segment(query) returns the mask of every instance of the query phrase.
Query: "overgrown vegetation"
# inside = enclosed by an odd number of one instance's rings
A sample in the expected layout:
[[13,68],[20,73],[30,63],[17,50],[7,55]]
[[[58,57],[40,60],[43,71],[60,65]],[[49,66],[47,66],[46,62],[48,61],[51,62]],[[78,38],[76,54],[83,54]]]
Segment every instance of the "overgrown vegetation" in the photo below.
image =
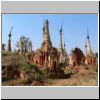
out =
[[46,81],[47,79],[47,75],[46,74],[48,73],[46,73],[42,70],[39,69],[38,66],[37,66],[34,64],[30,65],[28,64],[24,64],[24,66],[22,68],[23,72],[24,70],[25,78],[22,82],[22,83],[27,85],[28,84],[32,84],[32,82],[36,81],[43,85]]
[[2,52],[2,56],[7,56],[9,54],[6,52]]
[[26,73],[24,74],[29,74],[31,71],[28,64],[24,64],[22,67],[22,70]]
[[[34,64],[27,63],[27,62],[24,56],[22,55],[18,55],[14,54],[10,55],[9,53],[9,55],[5,53],[3,56],[3,57],[2,61],[3,65],[2,71],[4,77],[3,77],[2,78],[3,81],[7,81],[8,81],[9,78],[9,82],[11,79],[12,81],[11,80],[11,84],[16,84],[14,83],[13,82],[14,78],[15,79],[14,77],[16,73],[14,72],[17,72],[18,73],[17,78],[17,79],[20,78],[20,73],[21,71],[24,77],[24,79],[22,79],[22,81],[18,84],[28,85],[32,84],[32,82],[36,81],[41,84],[44,84],[47,80],[47,76],[48,76],[46,71],[44,70],[40,70],[39,67]],[[6,77],[5,80],[4,79],[5,76]],[[6,69],[6,73],[5,71]]]
[[[70,71],[71,74],[72,70],[71,67],[68,71],[68,68],[65,72],[64,70],[66,69],[62,68],[58,67],[59,68],[50,69],[47,67],[43,67],[43,69],[39,68],[36,64],[27,63],[27,61],[23,55],[18,55],[14,54],[4,53],[2,58],[3,58],[2,61],[3,66],[2,67],[2,78],[3,80],[3,75],[8,79],[3,81],[3,85],[9,85],[7,86],[12,85],[12,86],[17,85],[27,85],[25,86],[34,85],[57,85],[61,84],[65,86],[68,85],[72,86],[75,85],[75,86],[78,85],[89,85],[87,84],[97,85],[97,72],[94,73],[92,70],[90,70],[92,66],[87,65],[87,66],[85,65],[79,68],[81,68],[86,69],[84,70],[80,70],[78,74],[76,72],[75,76],[74,74],[70,77],[68,77]],[[21,71],[24,77],[23,79],[20,79],[20,73]],[[67,75],[66,73],[67,71]]]

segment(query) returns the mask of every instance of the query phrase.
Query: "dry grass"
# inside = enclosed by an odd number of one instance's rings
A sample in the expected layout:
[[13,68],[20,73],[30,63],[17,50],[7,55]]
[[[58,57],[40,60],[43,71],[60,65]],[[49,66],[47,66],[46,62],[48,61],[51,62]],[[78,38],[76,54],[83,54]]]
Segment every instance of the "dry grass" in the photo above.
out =
[[[79,72],[73,75],[72,74],[70,78],[62,79],[57,79],[52,81],[50,85],[49,83],[48,85],[57,86],[97,86],[98,84],[98,73],[92,70],[87,70],[83,67],[85,66],[81,66],[81,69],[80,67]],[[70,68],[69,67],[67,72],[66,70],[67,74],[69,70],[70,72]]]

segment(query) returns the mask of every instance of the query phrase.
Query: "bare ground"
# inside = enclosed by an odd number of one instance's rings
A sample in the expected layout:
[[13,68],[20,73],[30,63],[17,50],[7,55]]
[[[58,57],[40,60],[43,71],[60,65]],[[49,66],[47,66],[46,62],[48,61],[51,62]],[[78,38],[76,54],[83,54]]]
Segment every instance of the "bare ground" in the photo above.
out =
[[97,86],[98,84],[98,72],[96,72],[92,70],[79,70],[81,71],[77,73],[73,75],[72,75],[68,78],[60,79],[56,79],[52,80],[51,84],[49,85],[54,86]]
[[[79,76],[75,75],[70,77],[72,78],[66,79],[56,79],[52,80],[52,82],[50,84],[51,86],[97,86],[98,84],[98,83],[97,79],[98,81],[97,77],[97,73],[94,73],[93,76],[88,75],[90,76],[86,77],[88,76]],[[49,84],[48,84],[48,85],[49,85]]]

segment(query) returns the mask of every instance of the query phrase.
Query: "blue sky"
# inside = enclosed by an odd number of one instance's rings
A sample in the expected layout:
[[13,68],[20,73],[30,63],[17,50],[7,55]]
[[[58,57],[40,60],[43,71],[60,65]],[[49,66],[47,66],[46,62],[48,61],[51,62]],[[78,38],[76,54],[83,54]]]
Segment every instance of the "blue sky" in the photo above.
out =
[[85,51],[85,46],[87,31],[87,26],[89,31],[90,37],[91,46],[94,53],[98,51],[98,15],[96,14],[2,14],[2,43],[3,43],[7,44],[8,36],[9,32],[11,27],[14,26],[13,30],[12,31],[12,48],[13,50],[15,46],[16,48],[16,42],[19,40],[20,36],[24,35],[32,40],[33,50],[35,50],[40,47],[41,47],[42,37],[43,32],[42,31],[44,20],[47,19],[49,20],[49,30],[52,43],[53,46],[57,48],[59,47],[59,31],[62,24],[63,28],[63,32],[62,36],[63,40],[63,44],[65,41],[66,47],[66,49],[68,53],[69,53],[72,48],[78,47]]

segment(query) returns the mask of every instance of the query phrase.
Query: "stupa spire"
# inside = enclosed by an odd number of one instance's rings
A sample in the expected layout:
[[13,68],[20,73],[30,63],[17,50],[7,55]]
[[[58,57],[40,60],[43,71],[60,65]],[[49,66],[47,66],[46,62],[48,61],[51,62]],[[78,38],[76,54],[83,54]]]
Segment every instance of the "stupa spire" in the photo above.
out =
[[13,25],[10,30],[10,33],[8,35],[8,41],[6,50],[7,52],[11,52],[11,31],[12,33]]
[[52,46],[52,45],[49,32],[49,21],[46,19],[44,23],[43,30],[43,34],[42,47],[44,50],[47,50],[51,48]]
[[60,39],[59,46],[59,50],[62,54],[63,51],[62,40],[62,25],[59,32],[60,34]]
[[90,38],[88,30],[88,27],[87,30],[87,36],[85,48],[86,48],[86,55],[92,55],[92,51],[90,42]]

